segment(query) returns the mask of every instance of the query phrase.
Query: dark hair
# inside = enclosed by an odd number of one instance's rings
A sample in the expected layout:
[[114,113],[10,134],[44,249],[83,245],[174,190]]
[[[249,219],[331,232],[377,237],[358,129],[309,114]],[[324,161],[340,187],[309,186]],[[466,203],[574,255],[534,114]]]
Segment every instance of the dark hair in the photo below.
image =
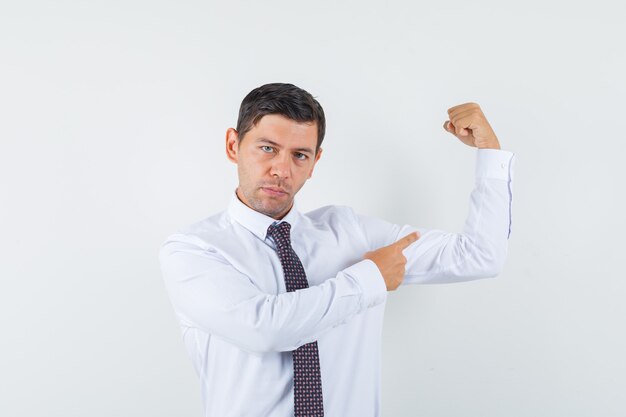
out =
[[243,139],[244,135],[256,125],[263,116],[270,114],[279,114],[298,122],[317,122],[317,142],[315,153],[317,154],[325,135],[325,116],[321,105],[310,93],[292,84],[286,83],[271,83],[255,88],[246,95],[241,104],[236,128],[239,142]]

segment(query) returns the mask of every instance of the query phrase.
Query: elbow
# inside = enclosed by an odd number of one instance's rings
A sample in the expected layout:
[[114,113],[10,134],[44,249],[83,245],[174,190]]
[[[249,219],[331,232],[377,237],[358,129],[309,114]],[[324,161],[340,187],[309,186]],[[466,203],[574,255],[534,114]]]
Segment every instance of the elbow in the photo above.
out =
[[279,344],[279,337],[277,332],[268,325],[248,324],[244,324],[239,336],[239,340],[236,341],[236,344],[243,349],[251,353],[262,354],[272,352],[276,352]]
[[507,252],[507,246],[500,247],[502,246],[489,245],[483,246],[474,245],[472,248],[473,256],[473,274],[478,277],[483,278],[496,278],[502,271],[506,262]]
[[249,350],[260,353],[291,351],[297,348],[294,340],[300,336],[296,334],[297,325],[294,327],[290,321],[293,317],[284,313],[281,297],[273,295],[266,295],[258,301],[256,312],[254,315],[254,321],[247,324],[248,330]]
[[482,272],[485,278],[494,278],[501,274],[505,264],[506,260],[506,251],[492,251],[484,257],[481,263],[483,265]]
[[482,273],[483,278],[494,278],[498,276],[502,271],[502,266],[498,264],[496,264],[488,267],[483,270]]

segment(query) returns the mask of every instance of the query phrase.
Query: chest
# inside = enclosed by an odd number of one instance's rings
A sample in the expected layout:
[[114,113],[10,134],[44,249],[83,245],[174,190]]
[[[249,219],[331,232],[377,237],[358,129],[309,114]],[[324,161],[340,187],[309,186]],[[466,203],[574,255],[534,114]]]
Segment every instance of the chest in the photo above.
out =
[[[296,231],[292,234],[291,245],[303,266],[309,286],[319,285],[330,278],[334,278],[338,272],[362,260],[366,251],[366,247],[359,235],[348,227],[331,229],[326,227],[319,227]],[[283,267],[277,253],[269,240],[263,241],[255,237],[251,237],[247,230],[243,229],[237,239],[217,244],[216,248],[237,270],[245,275],[263,292],[270,294],[278,294],[286,292]]]

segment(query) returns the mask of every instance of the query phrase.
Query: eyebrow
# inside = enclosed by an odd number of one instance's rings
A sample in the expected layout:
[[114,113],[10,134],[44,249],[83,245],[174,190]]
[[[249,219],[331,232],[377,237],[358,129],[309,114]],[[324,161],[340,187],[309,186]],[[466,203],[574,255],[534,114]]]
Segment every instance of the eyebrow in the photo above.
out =
[[[281,146],[277,143],[267,138],[263,137],[256,139],[257,144],[259,142],[265,142],[273,145],[280,148]],[[294,150],[295,150],[302,153],[308,153],[312,156],[314,154],[313,150],[309,148],[294,148]]]

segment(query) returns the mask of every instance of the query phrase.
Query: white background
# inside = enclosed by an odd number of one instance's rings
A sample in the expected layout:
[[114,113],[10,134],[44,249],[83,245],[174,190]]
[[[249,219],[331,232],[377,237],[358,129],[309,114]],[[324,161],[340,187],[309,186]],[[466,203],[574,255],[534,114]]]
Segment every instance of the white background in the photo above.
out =
[[236,166],[225,159],[225,129],[235,126],[239,104],[248,91],[267,82],[291,82],[311,92],[324,106],[328,125],[323,154],[313,176],[297,196],[303,212],[328,204],[345,204],[393,222],[461,232],[473,183],[475,151],[442,129],[449,107],[471,101],[480,104],[504,148],[516,153],[512,227],[507,266],[498,278],[457,284],[410,286],[389,294],[383,337],[383,416],[422,416],[507,417],[526,416],[626,416],[626,339],[624,330],[626,283],[623,269],[625,220],[624,179],[626,73],[624,12],[618,2],[488,2],[340,1],[318,2],[274,1],[224,2],[127,1],[3,1],[0,7],[0,416],[201,416],[199,385],[187,356],[162,281],[157,258],[160,243],[175,230],[224,209],[237,183]]

